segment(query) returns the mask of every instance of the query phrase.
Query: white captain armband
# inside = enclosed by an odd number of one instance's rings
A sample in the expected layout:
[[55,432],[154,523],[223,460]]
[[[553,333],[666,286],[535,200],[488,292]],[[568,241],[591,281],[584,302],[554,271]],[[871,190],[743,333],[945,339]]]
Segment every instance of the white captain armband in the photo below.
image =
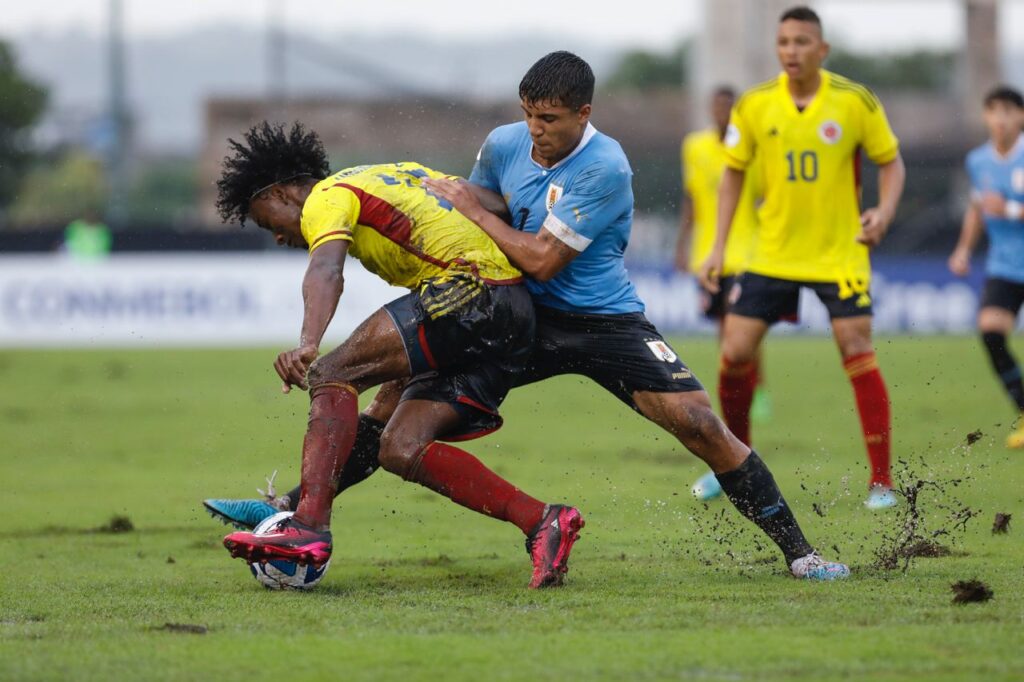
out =
[[543,223],[543,227],[550,232],[558,239],[571,248],[579,252],[583,251],[591,244],[592,240],[578,233],[572,229],[564,222],[552,213],[549,213]]

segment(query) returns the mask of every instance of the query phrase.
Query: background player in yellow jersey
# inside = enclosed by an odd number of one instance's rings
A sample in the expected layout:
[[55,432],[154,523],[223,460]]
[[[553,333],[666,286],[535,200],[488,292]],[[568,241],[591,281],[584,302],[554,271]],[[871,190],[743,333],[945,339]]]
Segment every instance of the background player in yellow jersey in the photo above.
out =
[[[715,240],[717,221],[718,190],[726,159],[724,140],[732,108],[736,98],[735,92],[730,86],[720,86],[714,89],[710,102],[713,126],[685,135],[681,149],[683,188],[684,192],[675,261],[677,271],[696,273],[710,254]],[[743,188],[732,224],[718,289],[714,293],[702,287],[702,300],[705,316],[718,322],[721,336],[721,324],[729,305],[728,297],[737,276],[745,270],[756,234],[756,206],[760,183],[756,181],[757,174],[752,173]],[[764,389],[762,356],[759,352],[755,362],[756,385],[751,413],[754,420],[766,420],[770,415],[768,396]],[[700,500],[712,499],[721,493],[721,487],[712,471],[699,478],[693,487],[693,493]]]
[[[270,534],[232,533],[223,540],[232,555],[252,560],[283,558],[322,565],[331,557],[330,508],[359,431],[358,394],[386,382],[408,380],[380,438],[380,466],[480,513],[513,523],[525,533],[534,566],[531,588],[561,584],[570,550],[584,522],[576,508],[542,503],[496,475],[470,454],[439,440],[462,440],[486,434],[502,425],[497,410],[511,386],[511,377],[526,366],[536,329],[533,307],[521,274],[483,231],[422,185],[425,179],[448,177],[413,162],[356,167],[331,174],[320,139],[297,123],[289,130],[264,123],[247,132],[244,144],[230,140],[234,155],[225,159],[217,206],[225,221],[250,219],[273,233],[278,244],[309,250],[310,259],[303,283],[304,315],[299,346],[278,356],[274,364],[287,392],[292,385],[309,390],[311,408],[302,454],[301,493],[294,515],[278,523]],[[375,312],[339,347],[318,359],[319,345],[343,292],[343,267],[349,253],[387,282],[413,290]]]
[[[760,160],[764,183],[758,237],[746,272],[740,279],[724,324],[719,392],[726,421],[736,436],[750,442],[749,412],[753,393],[756,351],[771,324],[796,313],[801,288],[812,289],[829,310],[833,333],[854,391],[871,467],[867,507],[877,509],[895,505],[890,476],[891,417],[888,396],[872,347],[869,249],[880,242],[893,219],[904,184],[905,168],[881,103],[868,88],[820,68],[829,51],[818,15],[807,7],[796,7],[783,13],[777,31],[777,54],[784,71],[776,78],[748,90],[734,107],[726,137],[726,166],[719,193],[718,235],[711,254],[700,270],[702,283],[713,291],[718,289],[729,230],[747,171],[756,152]],[[879,205],[860,212],[859,164],[861,150],[879,167]]]

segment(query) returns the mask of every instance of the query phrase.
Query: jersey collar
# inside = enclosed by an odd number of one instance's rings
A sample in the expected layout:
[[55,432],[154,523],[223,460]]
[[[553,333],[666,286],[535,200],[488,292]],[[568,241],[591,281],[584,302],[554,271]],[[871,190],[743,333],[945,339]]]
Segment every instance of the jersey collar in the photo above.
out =
[[565,164],[581,152],[598,131],[589,120],[583,135],[580,141],[574,150],[569,155],[550,167],[544,167],[533,159],[532,154],[532,141],[529,155],[530,161],[538,168],[544,171],[550,172]]
[[784,96],[785,101],[788,103],[788,109],[791,115],[796,116],[808,116],[818,109],[822,100],[831,83],[831,73],[824,69],[819,69],[819,73],[821,81],[818,89],[811,101],[802,112],[798,109],[788,88],[789,77],[785,70],[781,72],[779,78],[779,87]]
[[1005,156],[999,154],[994,145],[990,140],[988,144],[991,155],[994,160],[1000,163],[1007,163],[1016,160],[1024,151],[1024,133],[1021,133],[1014,144]]

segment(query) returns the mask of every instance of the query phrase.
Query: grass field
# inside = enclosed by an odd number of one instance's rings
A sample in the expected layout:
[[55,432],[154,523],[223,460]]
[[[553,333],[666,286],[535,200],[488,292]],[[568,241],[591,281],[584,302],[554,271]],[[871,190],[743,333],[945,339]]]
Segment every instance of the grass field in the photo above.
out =
[[[900,528],[898,513],[869,514],[861,506],[867,470],[850,388],[828,340],[771,339],[766,359],[776,418],[755,428],[755,439],[813,543],[850,563],[855,575],[844,584],[808,584],[788,578],[781,560],[727,504],[694,502],[688,487],[704,469],[694,457],[595,387],[570,376],[518,391],[505,403],[506,428],[469,448],[505,476],[542,500],[574,502],[588,521],[563,590],[528,592],[529,564],[517,529],[473,514],[413,484],[381,472],[338,501],[335,520],[335,559],[321,587],[309,594],[265,592],[219,544],[226,530],[198,509],[203,496],[250,496],[275,467],[285,488],[296,479],[307,404],[304,395],[281,396],[270,365],[274,351],[0,352],[0,472],[8,512],[0,538],[5,548],[0,586],[0,680],[275,679],[401,680],[624,679],[828,680],[832,679],[1017,680],[1024,678],[1024,527],[992,535],[994,512],[1010,512],[1024,524],[1024,455],[1002,449],[1011,414],[975,339],[882,339],[878,349],[894,403],[896,453],[919,478],[944,483],[944,494],[927,485],[919,500],[927,532],[953,526],[950,517],[965,505],[980,513],[963,530],[935,538],[957,552],[954,556],[914,560],[906,572],[875,569],[875,551]],[[718,364],[711,340],[677,341],[676,348],[711,388]],[[995,591],[989,602],[953,605],[951,582],[978,577]],[[129,517],[136,530],[117,534],[97,532],[115,514]],[[202,626],[203,634],[164,628],[167,624]],[[969,448],[964,437],[978,428],[984,436]]]

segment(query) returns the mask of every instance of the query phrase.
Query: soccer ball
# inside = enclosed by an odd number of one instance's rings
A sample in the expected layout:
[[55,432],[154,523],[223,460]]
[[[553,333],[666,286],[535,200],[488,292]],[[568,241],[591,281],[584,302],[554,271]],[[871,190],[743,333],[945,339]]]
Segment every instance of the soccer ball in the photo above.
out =
[[[250,570],[255,578],[266,588],[276,590],[307,590],[313,588],[322,580],[330,564],[330,560],[318,568],[311,564],[300,564],[296,562],[287,560],[272,560],[264,562],[253,562],[249,563]],[[266,519],[256,526],[253,533],[259,535],[272,532],[280,522],[292,516],[294,512],[286,511],[276,514]]]

